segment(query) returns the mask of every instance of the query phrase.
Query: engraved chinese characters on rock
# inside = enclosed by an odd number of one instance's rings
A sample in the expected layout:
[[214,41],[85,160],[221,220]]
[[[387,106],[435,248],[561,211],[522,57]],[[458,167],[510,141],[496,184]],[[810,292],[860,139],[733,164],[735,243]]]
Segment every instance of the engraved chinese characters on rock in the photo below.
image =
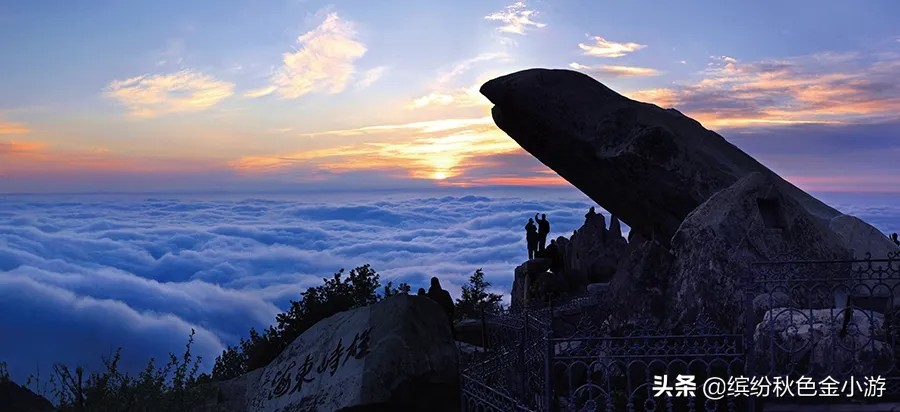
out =
[[291,380],[289,371],[296,365],[296,361],[291,361],[291,363],[284,369],[276,373],[276,374],[271,384],[272,390],[269,395],[269,400],[285,395],[290,388]]
[[307,354],[302,364],[297,368],[297,361],[292,361],[284,368],[275,373],[274,378],[270,381],[266,380],[270,387],[268,398],[270,400],[279,398],[287,394],[293,394],[302,391],[303,385],[314,381],[317,376],[311,376],[314,366],[314,360],[320,358],[321,360],[315,371],[320,375],[328,372],[328,376],[334,376],[338,369],[345,365],[351,357],[358,360],[366,356],[369,352],[369,343],[371,328],[355,334],[350,344],[345,348],[343,344],[343,338],[339,339],[334,348],[323,353],[317,354],[314,358],[312,354]]

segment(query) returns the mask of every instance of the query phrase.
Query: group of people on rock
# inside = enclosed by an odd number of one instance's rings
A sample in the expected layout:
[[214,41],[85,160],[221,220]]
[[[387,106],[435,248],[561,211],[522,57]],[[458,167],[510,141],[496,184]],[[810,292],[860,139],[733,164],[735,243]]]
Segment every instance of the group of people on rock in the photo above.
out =
[[525,227],[526,233],[526,240],[529,259],[534,259],[537,253],[545,251],[547,237],[550,231],[550,225],[545,213],[539,218],[537,212],[534,218],[529,218],[528,222]]
[[529,260],[537,258],[547,258],[551,260],[551,270],[556,272],[561,265],[561,260],[560,251],[554,239],[552,239],[547,244],[547,238],[550,232],[550,224],[545,214],[535,214],[535,218],[530,218],[525,226],[526,234],[526,239]]

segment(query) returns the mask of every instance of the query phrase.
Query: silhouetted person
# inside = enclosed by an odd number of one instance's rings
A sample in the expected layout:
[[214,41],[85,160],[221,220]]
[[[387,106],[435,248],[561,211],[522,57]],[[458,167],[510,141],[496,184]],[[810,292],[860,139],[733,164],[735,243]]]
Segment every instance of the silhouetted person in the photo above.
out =
[[586,214],[585,217],[586,220],[596,215],[595,209],[596,208],[592,206]]
[[447,315],[449,322],[452,335],[455,341],[455,333],[453,325],[454,311],[454,304],[449,292],[441,288],[438,277],[431,277],[431,285],[428,291],[427,296],[439,304]]
[[424,288],[419,288],[417,294],[417,296],[427,296],[426,291]]
[[896,245],[900,246],[900,240],[898,240],[898,233],[892,233],[891,235],[891,239]]
[[538,227],[538,251],[544,251],[547,237],[550,231],[550,225],[546,218],[546,214],[542,214],[540,219],[538,219],[538,215],[536,213],[535,217]]
[[550,242],[545,251],[545,256],[551,260],[551,270],[555,273],[560,275],[562,263],[560,252],[558,247],[554,239],[551,239]]
[[529,220],[525,227],[526,233],[526,240],[528,251],[528,256],[529,260],[534,259],[535,257],[535,252],[537,251],[538,237],[538,230],[535,224],[533,219],[529,219]]

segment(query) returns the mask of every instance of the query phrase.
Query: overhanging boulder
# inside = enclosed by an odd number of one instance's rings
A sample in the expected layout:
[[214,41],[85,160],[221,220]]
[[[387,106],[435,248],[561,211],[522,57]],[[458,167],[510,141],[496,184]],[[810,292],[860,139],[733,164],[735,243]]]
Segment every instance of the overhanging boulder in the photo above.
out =
[[566,70],[529,69],[487,81],[480,90],[494,105],[492,112],[495,123],[527,151],[646,238],[655,239],[666,245],[689,213],[715,193],[728,187],[744,176],[756,172],[770,180],[780,193],[791,198],[825,227],[841,213],[794,186],[714,132],[706,129],[698,122],[673,109],[663,109],[657,106],[628,99],[582,73]]

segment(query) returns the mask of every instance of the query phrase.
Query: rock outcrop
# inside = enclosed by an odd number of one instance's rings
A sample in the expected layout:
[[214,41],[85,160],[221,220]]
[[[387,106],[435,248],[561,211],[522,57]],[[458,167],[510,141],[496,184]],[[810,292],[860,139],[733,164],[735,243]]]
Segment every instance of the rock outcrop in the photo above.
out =
[[890,253],[898,254],[898,247],[890,239],[875,228],[860,219],[853,216],[845,215],[841,215],[832,219],[829,224],[831,230],[840,235],[843,240],[845,245],[851,250],[855,259],[864,259],[868,256],[874,259],[882,259],[887,258]]
[[621,233],[621,229],[618,219],[614,216],[610,218],[609,228],[606,227],[606,220],[603,214],[598,213],[587,216],[582,227],[577,230],[567,242],[561,242],[557,239],[558,244],[563,243],[564,253],[564,271],[567,277],[579,288],[585,288],[588,283],[608,282],[616,271],[617,266],[623,255],[627,242]]
[[[625,257],[628,243],[622,235],[620,223],[616,217],[611,217],[608,229],[605,216],[599,213],[586,215],[584,224],[568,238],[560,236],[554,240],[562,260],[560,273],[551,273],[551,260],[546,258],[537,258],[529,260],[516,268],[511,295],[512,306],[517,307],[532,299],[546,300],[546,294],[565,295],[585,294],[589,284],[608,283],[616,272],[620,261]],[[526,300],[526,287],[528,291]]]
[[53,411],[55,409],[50,401],[26,388],[4,377],[0,377],[0,411],[35,412]]
[[[695,315],[702,310],[723,326],[737,326],[742,312],[742,296],[739,282],[749,277],[750,263],[773,259],[787,251],[814,260],[848,259],[851,253],[826,225],[808,214],[807,210],[770,177],[761,173],[751,173],[728,188],[715,194],[689,214],[680,226],[671,242],[674,263],[671,281],[672,293],[669,299],[673,305],[671,315],[675,323],[690,323]],[[806,300],[809,304],[830,305],[834,302],[832,294],[816,300]]]
[[337,314],[319,322],[289,345],[270,365],[235,379],[221,384],[216,405],[210,405],[211,410],[272,411],[331,411],[420,410],[443,411],[458,410],[459,379],[457,346],[453,340],[446,316],[438,305],[428,298],[401,294],[386,299],[376,304]]
[[585,74],[567,70],[530,69],[500,77],[485,83],[480,90],[494,105],[492,112],[495,123],[527,151],[643,236],[667,245],[687,215],[714,194],[732,185],[744,176],[757,171],[772,182],[778,191],[801,205],[808,215],[826,226],[841,213],[792,185],[714,132],[706,129],[698,122],[677,111],[631,100],[613,91]]

